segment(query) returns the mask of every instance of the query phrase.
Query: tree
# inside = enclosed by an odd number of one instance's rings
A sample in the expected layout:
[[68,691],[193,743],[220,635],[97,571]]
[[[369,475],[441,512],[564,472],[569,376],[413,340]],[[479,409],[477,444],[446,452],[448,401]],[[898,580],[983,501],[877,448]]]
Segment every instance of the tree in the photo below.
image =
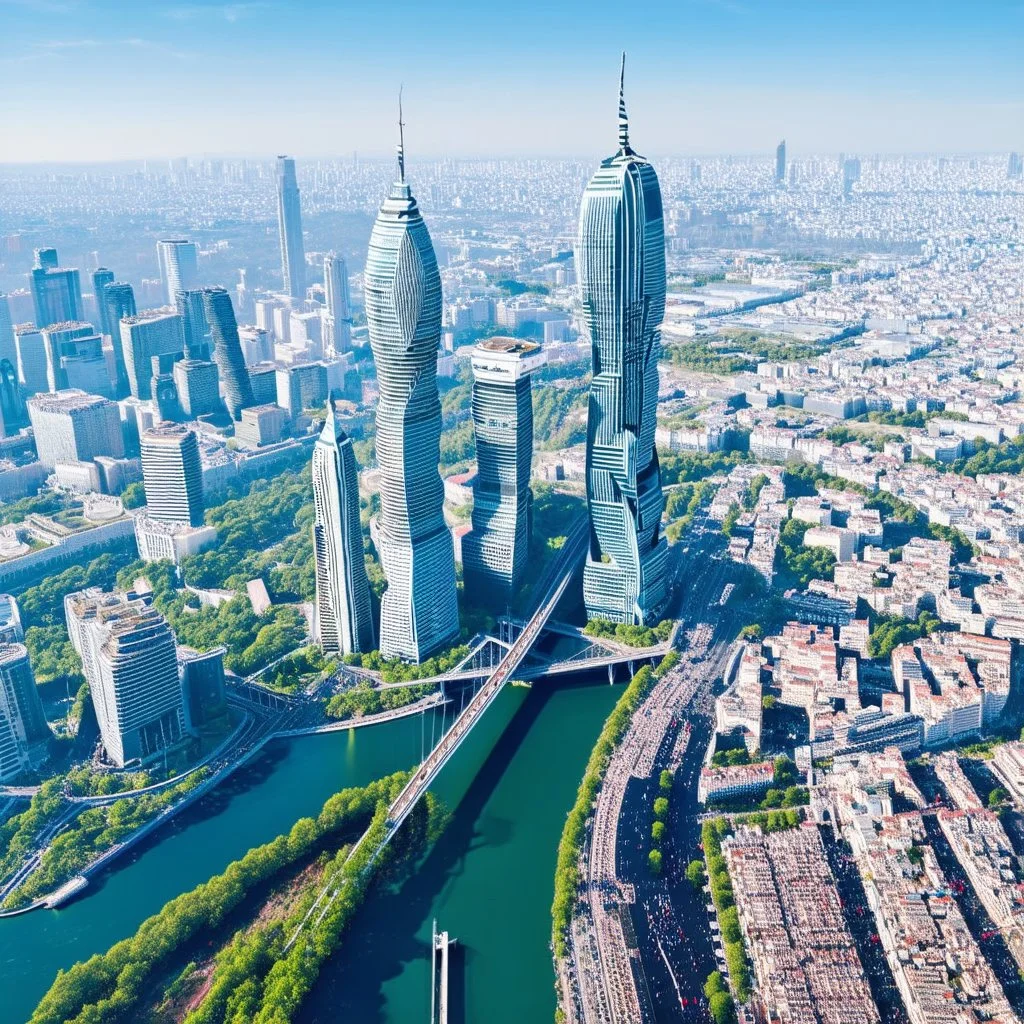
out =
[[665,822],[658,820],[653,823],[651,831],[652,841],[656,846],[660,845],[665,834],[666,829]]
[[656,849],[651,849],[648,855],[648,863],[650,871],[655,875],[660,875],[662,871],[663,859],[661,851]]
[[125,509],[134,509],[143,506],[146,502],[145,490],[142,482],[137,481],[128,485],[120,495],[122,503]]
[[777,699],[774,695],[769,694],[762,697],[762,710],[772,710],[776,707]]
[[706,998],[710,1001],[716,993],[728,993],[728,988],[720,971],[716,970],[710,973],[704,985],[704,993]]
[[662,792],[667,794],[671,791],[674,780],[673,774],[670,770],[666,769],[660,773],[659,783],[659,787]]
[[993,809],[998,808],[1008,799],[1009,795],[1007,791],[1001,787],[997,786],[990,791],[988,798],[988,806]]
[[709,1000],[709,1008],[715,1024],[734,1024],[737,1018],[735,1006],[731,996],[728,992],[716,992]]
[[669,801],[664,797],[659,797],[655,799],[653,806],[653,810],[655,817],[661,820],[665,819],[667,817],[669,809]]
[[701,860],[693,859],[687,866],[685,874],[688,881],[693,885],[695,889],[700,890],[703,886],[705,878],[704,864]]
[[756,623],[750,624],[743,627],[740,632],[740,637],[745,640],[756,641],[761,641],[764,637],[764,629],[762,625]]

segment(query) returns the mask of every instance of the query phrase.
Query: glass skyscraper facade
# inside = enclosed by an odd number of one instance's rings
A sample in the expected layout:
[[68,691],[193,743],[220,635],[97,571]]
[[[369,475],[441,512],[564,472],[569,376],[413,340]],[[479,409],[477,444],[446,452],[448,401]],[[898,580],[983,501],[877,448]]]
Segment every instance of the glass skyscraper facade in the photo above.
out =
[[323,652],[334,655],[370,651],[374,645],[374,632],[369,588],[364,559],[358,488],[358,470],[351,440],[336,422],[332,402],[327,402],[327,420],[313,450],[312,471],[315,516],[313,528],[316,565],[316,633]]
[[659,529],[664,504],[655,441],[660,325],[664,314],[666,285],[664,228],[660,187],[653,166],[631,148],[620,77],[618,152],[602,162],[585,189],[582,201],[575,259],[581,294],[583,322],[592,344],[593,376],[589,398],[586,479],[591,525],[590,549],[584,569],[584,598],[588,615],[628,623],[655,622],[665,605],[667,544]]
[[376,445],[380,476],[380,514],[376,533],[381,562],[388,586],[383,596],[379,642],[381,654],[418,662],[456,641],[459,634],[453,542],[443,515],[443,487],[438,470],[441,414],[436,375],[442,311],[441,281],[429,233],[404,175],[404,156],[399,148],[399,177],[381,206],[371,234],[364,279],[366,313],[379,386]]
[[305,296],[305,260],[301,218],[300,195],[296,179],[294,159],[284,156],[277,156],[277,198],[279,230],[284,291],[294,299],[302,300]]
[[223,287],[203,289],[203,299],[205,314],[214,348],[214,360],[217,365],[224,392],[225,402],[233,419],[238,422],[241,417],[241,410],[254,405],[252,388],[239,341],[237,324],[230,296]]
[[529,487],[533,449],[533,422],[531,372],[545,361],[539,344],[519,339],[495,337],[479,342],[472,355],[473,376],[472,413],[475,432],[478,474],[474,489],[472,529],[462,540],[463,572],[467,594],[472,596],[474,604],[502,611],[523,579],[527,567],[532,525],[532,493]]
[[36,262],[30,277],[36,327],[44,328],[53,324],[83,320],[84,312],[79,273],[78,269],[58,267],[57,250],[51,248],[35,249]]

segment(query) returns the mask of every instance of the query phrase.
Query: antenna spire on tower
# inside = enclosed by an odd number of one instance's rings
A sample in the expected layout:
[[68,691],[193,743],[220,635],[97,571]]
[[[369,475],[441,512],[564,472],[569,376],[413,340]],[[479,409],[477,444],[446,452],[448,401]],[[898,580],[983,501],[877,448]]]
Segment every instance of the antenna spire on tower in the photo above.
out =
[[404,135],[404,123],[402,115],[402,86],[400,86],[398,103],[399,105],[399,117],[398,121],[399,133],[399,143],[397,149],[399,176],[400,182],[404,183],[405,179]]
[[626,54],[623,50],[621,59],[618,114],[618,133],[620,150],[626,153],[630,152],[628,128],[628,119],[624,97],[624,75]]

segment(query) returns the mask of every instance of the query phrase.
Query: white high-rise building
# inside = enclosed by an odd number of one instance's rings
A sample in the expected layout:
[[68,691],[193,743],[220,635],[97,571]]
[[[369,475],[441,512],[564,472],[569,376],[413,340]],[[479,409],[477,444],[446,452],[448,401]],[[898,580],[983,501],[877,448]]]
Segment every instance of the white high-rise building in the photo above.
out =
[[140,439],[141,456],[148,518],[163,522],[180,522],[196,527],[203,525],[204,507],[201,460],[195,432],[180,425],[158,427],[145,432]]
[[336,422],[332,403],[328,401],[325,425],[314,448],[312,464],[315,516],[313,529],[316,564],[316,635],[325,654],[343,654],[373,650],[374,640],[370,595],[365,566],[360,518],[357,466],[351,441]]
[[345,353],[351,349],[351,327],[350,296],[347,266],[344,258],[331,252],[324,258],[324,280],[326,308],[323,313],[323,341],[327,356]]
[[54,468],[58,462],[89,462],[99,456],[121,458],[125,455],[119,408],[117,404],[102,397],[88,394],[76,389],[69,389],[52,394],[36,394],[26,403],[35,438],[39,462],[49,468]]
[[185,713],[178,669],[175,635],[163,616],[144,599],[134,594],[108,594],[96,588],[65,596],[64,606],[70,640],[81,659],[85,678],[89,683],[104,748],[111,761],[120,767],[131,761],[150,758],[178,743],[185,734]]
[[185,239],[170,239],[157,241],[157,253],[161,279],[165,286],[168,305],[175,305],[177,292],[191,290],[199,287],[197,248],[196,244]]

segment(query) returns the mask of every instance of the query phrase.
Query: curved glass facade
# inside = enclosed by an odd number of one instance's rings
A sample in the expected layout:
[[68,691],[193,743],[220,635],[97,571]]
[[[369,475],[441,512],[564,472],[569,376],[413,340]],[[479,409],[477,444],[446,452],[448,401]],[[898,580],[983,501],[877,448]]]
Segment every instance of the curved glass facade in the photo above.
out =
[[581,294],[583,323],[592,343],[593,377],[589,399],[586,480],[591,523],[590,549],[584,572],[584,597],[588,615],[628,623],[649,623],[658,619],[667,599],[665,577],[667,545],[659,529],[664,504],[655,442],[660,326],[664,314],[666,283],[663,216],[660,189],[654,167],[630,148],[624,104],[620,93],[618,153],[603,161],[587,186],[582,200],[575,258]]
[[383,203],[371,233],[364,282],[366,313],[380,392],[376,418],[376,449],[379,468],[381,509],[378,521],[377,544],[387,585],[382,601],[379,641],[381,654],[419,662],[456,641],[459,634],[453,542],[443,516],[443,485],[438,471],[441,415],[436,376],[441,320],[441,281],[429,233],[403,174]]

